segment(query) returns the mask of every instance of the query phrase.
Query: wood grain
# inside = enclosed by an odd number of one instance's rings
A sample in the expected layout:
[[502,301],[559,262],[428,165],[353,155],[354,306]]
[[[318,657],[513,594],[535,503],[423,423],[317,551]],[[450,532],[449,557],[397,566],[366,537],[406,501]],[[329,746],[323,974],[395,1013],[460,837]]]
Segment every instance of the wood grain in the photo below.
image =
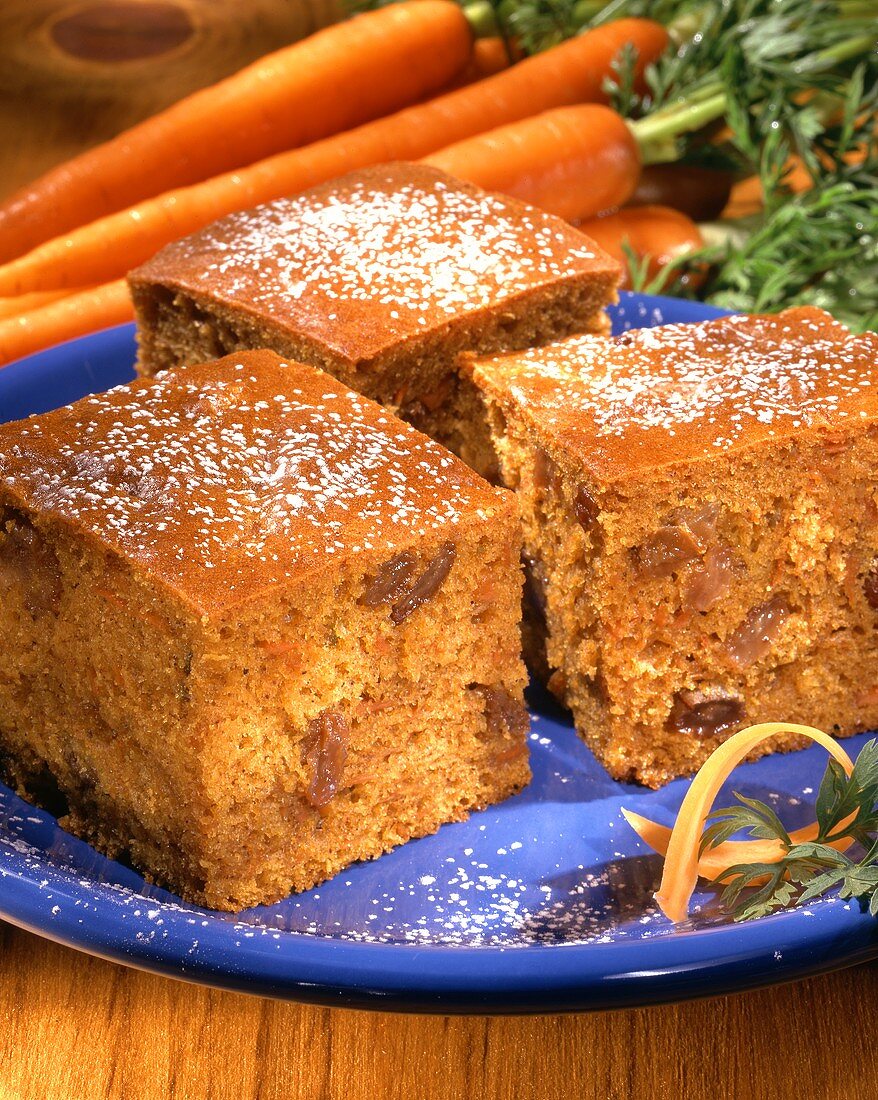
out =
[[768,990],[688,1004],[607,1014],[510,1018],[405,1016],[309,1007],[220,992],[122,968],[63,948],[0,924],[0,1097],[4,1100],[418,1100],[728,1100],[874,1100],[878,1086],[874,1016],[878,995],[878,964]]
[[340,17],[344,0],[58,0],[4,0],[0,7],[0,147],[3,157],[0,199],[66,157],[109,137],[185,95],[240,68],[265,53],[296,40]]

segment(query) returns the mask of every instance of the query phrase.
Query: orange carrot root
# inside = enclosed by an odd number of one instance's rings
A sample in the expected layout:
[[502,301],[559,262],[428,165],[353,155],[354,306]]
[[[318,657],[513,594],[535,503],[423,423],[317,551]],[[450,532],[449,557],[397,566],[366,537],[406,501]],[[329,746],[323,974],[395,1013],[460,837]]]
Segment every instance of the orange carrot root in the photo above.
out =
[[[728,841],[699,857],[700,844],[706,821],[718,792],[734,769],[762,742],[782,733],[792,733],[809,738],[824,747],[850,775],[854,765],[845,751],[833,738],[813,727],[783,723],[763,723],[740,731],[717,748],[697,773],[684,799],[672,830],[623,809],[624,816],[645,842],[666,855],[662,879],[656,899],[663,913],[676,924],[688,918],[689,903],[699,876],[715,879],[726,869],[740,862],[776,862],[784,855],[783,846],[773,841]],[[816,822],[790,835],[796,843],[814,839],[817,834]]]
[[511,54],[509,45],[500,36],[478,39],[474,43],[470,60],[460,75],[448,86],[447,91],[466,86],[472,83],[486,78],[504,70],[520,58]]
[[500,72],[509,67],[516,58],[510,54],[510,48],[502,37],[496,37],[479,39],[474,43],[471,60],[468,67],[476,79],[482,79]]
[[167,242],[194,232],[225,214],[300,192],[351,170],[392,159],[415,160],[471,136],[564,104],[606,101],[603,83],[619,50],[628,42],[636,46],[640,71],[664,50],[668,40],[666,29],[649,20],[623,19],[600,27],[469,86],[328,139],[271,158],[193,186],[174,190],[41,245],[26,256],[0,267],[0,295],[102,283],[118,277],[151,256]]
[[0,321],[20,316],[31,312],[71,294],[73,290],[63,289],[45,291],[39,291],[12,297],[0,298]]
[[125,279],[72,294],[27,313],[0,322],[0,366],[67,340],[107,327],[133,319],[133,308]]
[[647,278],[654,279],[671,260],[695,251],[703,246],[703,240],[697,225],[685,214],[673,208],[655,205],[632,206],[601,217],[581,220],[579,228],[622,264],[626,272],[625,286],[630,285],[629,261],[623,246],[627,244],[639,260],[648,257]]
[[638,145],[623,118],[606,106],[588,104],[558,108],[467,139],[424,158],[425,162],[482,187],[516,197],[573,222],[589,218],[610,207],[624,203],[635,189],[640,169]]
[[412,0],[382,8],[320,30],[306,39],[268,55],[221,82],[198,91],[111,140],[86,151],[17,192],[0,207],[0,260],[7,261],[58,235],[176,187],[188,185],[341,132],[436,93],[462,71],[472,53],[472,33],[460,6],[447,0]]

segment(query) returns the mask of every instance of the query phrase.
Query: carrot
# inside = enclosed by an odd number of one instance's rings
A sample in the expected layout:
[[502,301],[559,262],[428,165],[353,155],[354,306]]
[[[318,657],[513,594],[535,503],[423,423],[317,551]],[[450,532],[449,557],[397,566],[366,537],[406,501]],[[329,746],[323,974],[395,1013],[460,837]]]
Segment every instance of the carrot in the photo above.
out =
[[442,88],[465,66],[471,55],[472,32],[462,9],[450,0],[408,0],[338,24],[266,56],[221,82],[195,93],[114,138],[57,167],[12,196],[0,208],[0,261],[8,260],[57,235],[175,187],[189,185],[288,149],[305,145],[400,108]]
[[[750,176],[736,182],[731,191],[728,203],[722,213],[723,220],[735,220],[759,214],[763,208],[763,192],[759,176]],[[785,185],[796,195],[811,189],[814,180],[799,156],[792,155],[787,162],[786,167]],[[867,149],[859,147],[847,153],[843,159],[851,166],[861,164],[867,155]]]
[[[854,766],[846,752],[836,741],[821,731],[812,727],[785,723],[763,723],[743,730],[732,736],[715,750],[698,772],[685,796],[673,828],[667,840],[666,855],[661,883],[656,899],[663,913],[671,920],[678,923],[687,918],[689,903],[700,873],[699,850],[706,819],[720,789],[734,769],[762,742],[781,733],[792,733],[809,738],[824,747],[842,766],[849,775]],[[769,846],[764,842],[727,842],[726,848],[737,853],[752,851],[753,843]],[[710,865],[711,874],[718,874],[742,860],[735,856],[724,866]],[[784,852],[778,844],[776,850],[772,849],[766,862],[779,860]],[[647,821],[651,829],[662,828]]]
[[[768,863],[780,861],[786,852],[780,842],[772,840],[747,840],[743,841],[728,841],[706,851],[699,856],[697,866],[699,877],[713,882],[731,867],[743,863]],[[660,855],[666,856],[673,830],[630,811],[622,809],[622,814],[640,838]],[[819,834],[819,825],[815,822],[789,833],[792,845],[814,842]],[[830,842],[830,846],[842,852],[853,846],[853,838],[846,836]]]
[[68,289],[58,289],[60,290],[40,291],[12,297],[0,298],[0,321],[31,312],[61,298],[68,296],[72,291]]
[[587,218],[625,202],[636,186],[640,168],[638,145],[623,118],[606,106],[591,104],[559,108],[473,137],[424,158],[427,163],[487,189],[520,198],[568,220]]
[[[732,189],[728,203],[723,212],[723,219],[739,219],[757,214],[763,209],[763,194],[761,182],[758,176],[751,176],[737,182]],[[787,184],[794,193],[800,193],[810,188],[812,182],[810,176],[799,158],[792,155],[787,165],[789,174],[786,179]]]
[[500,72],[509,67],[516,58],[510,52],[510,46],[502,37],[497,36],[475,40],[470,61],[465,71],[471,74],[472,79],[482,79]]
[[96,330],[133,319],[133,309],[125,279],[120,279],[112,283],[78,292],[19,316],[0,321],[0,366],[53,345]]
[[511,55],[509,45],[502,37],[479,38],[474,43],[470,60],[464,69],[446,90],[456,89],[493,75],[509,67],[517,58]]
[[627,41],[636,47],[641,70],[664,50],[668,32],[650,20],[626,19],[604,25],[486,79],[337,136],[186,188],[178,189],[43,244],[24,257],[0,267],[0,295],[110,281],[146,259],[170,241],[200,229],[221,216],[300,191],[354,169],[392,159],[415,160],[461,139],[562,104],[606,99],[602,84],[617,53]]
[[741,180],[733,186],[728,203],[722,213],[723,219],[736,219],[758,214],[763,208],[763,196],[761,182],[759,176],[751,176]]
[[701,248],[704,242],[696,224],[685,214],[669,207],[644,205],[626,208],[605,216],[581,221],[579,228],[622,264],[626,274],[622,286],[631,285],[628,270],[628,257],[623,246],[627,244],[639,259],[648,259],[647,275],[652,280],[673,259]]

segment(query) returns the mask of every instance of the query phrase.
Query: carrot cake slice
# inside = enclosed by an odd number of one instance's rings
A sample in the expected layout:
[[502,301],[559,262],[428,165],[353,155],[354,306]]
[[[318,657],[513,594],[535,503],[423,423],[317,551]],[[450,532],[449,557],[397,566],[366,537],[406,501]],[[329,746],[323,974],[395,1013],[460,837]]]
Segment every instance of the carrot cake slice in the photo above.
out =
[[[632,332],[611,341],[583,336],[517,355],[476,360],[469,368],[487,403],[504,482],[519,492],[532,602],[545,617],[539,627],[531,614],[531,640],[542,637],[553,690],[572,708],[578,730],[613,775],[655,786],[696,770],[721,740],[746,724],[774,720],[811,724],[843,736],[878,724],[878,335],[854,336],[820,310],[802,307],[773,316],[736,317]],[[774,749],[796,747],[794,737],[775,739]]]
[[448,446],[486,474],[495,465],[486,432],[473,423],[479,407],[459,381],[455,358],[464,349],[483,353],[524,348],[574,333],[607,330],[606,305],[615,298],[620,268],[589,239],[561,220],[515,200],[490,194],[428,166],[396,163],[358,171],[295,196],[226,217],[198,233],[169,245],[129,276],[138,323],[139,370],[143,375],[248,348],[266,347],[327,371],[353,389],[384,404]]
[[66,826],[194,902],[228,910],[270,901],[318,883],[354,860],[369,858],[514,792],[528,781],[524,671],[518,645],[520,525],[514,495],[490,485],[437,444],[320,371],[259,350],[133,383],[50,413],[0,427],[0,752],[7,775],[27,794],[50,780],[70,804]]

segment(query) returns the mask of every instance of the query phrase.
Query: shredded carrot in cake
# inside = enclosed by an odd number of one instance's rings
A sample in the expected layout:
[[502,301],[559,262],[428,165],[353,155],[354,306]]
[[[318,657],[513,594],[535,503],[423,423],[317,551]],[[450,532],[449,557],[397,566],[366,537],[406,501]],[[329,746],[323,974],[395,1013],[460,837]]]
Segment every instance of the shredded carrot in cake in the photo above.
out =
[[[700,876],[714,881],[728,868],[740,863],[779,862],[786,853],[781,842],[769,840],[729,841],[698,855],[706,821],[718,792],[736,767],[762,742],[779,734],[792,733],[809,738],[826,749],[850,775],[854,767],[850,757],[833,738],[813,727],[783,723],[763,723],[746,728],[731,737],[714,751],[696,775],[684,799],[672,830],[623,808],[622,813],[641,839],[665,858],[662,880],[656,899],[662,912],[676,924],[687,919],[690,900]],[[818,836],[818,826],[815,822],[789,834],[794,845],[810,841]],[[841,852],[854,841],[846,837],[831,844]]]

